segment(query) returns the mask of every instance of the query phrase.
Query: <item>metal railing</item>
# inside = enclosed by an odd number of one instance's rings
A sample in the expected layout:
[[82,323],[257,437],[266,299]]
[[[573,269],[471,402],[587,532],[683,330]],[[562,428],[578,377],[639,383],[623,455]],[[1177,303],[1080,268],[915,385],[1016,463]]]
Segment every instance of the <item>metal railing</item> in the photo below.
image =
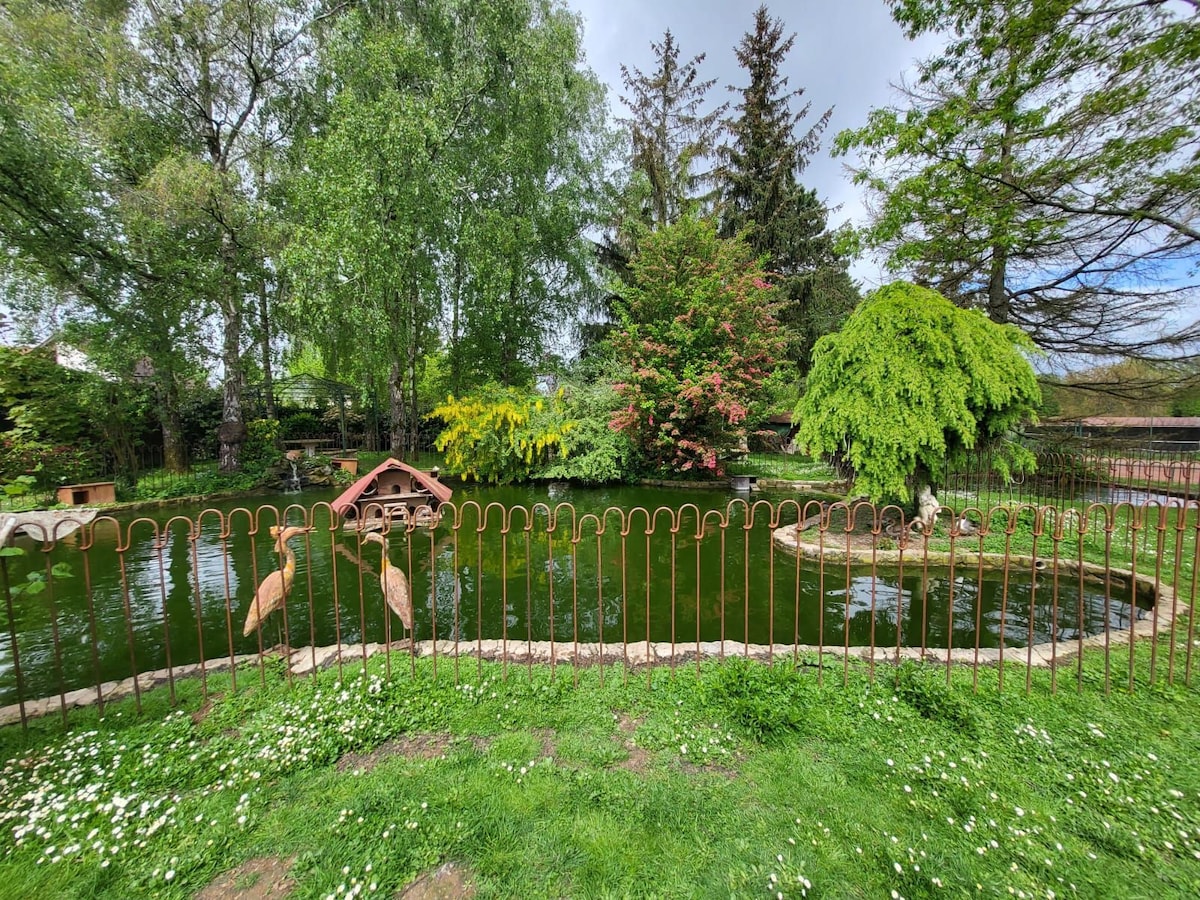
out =
[[[205,694],[213,671],[228,671],[233,691],[279,658],[290,681],[327,666],[355,664],[382,653],[388,670],[422,656],[457,683],[491,657],[508,669],[546,664],[555,672],[599,664],[626,677],[642,667],[696,665],[705,657],[746,656],[776,665],[812,665],[819,679],[907,659],[974,670],[998,666],[1000,683],[1022,675],[1027,692],[1035,669],[1048,669],[1050,681],[1130,690],[1157,682],[1191,681],[1200,526],[1196,500],[1038,505],[1017,503],[945,509],[930,534],[893,507],[734,499],[721,508],[669,507],[579,511],[569,503],[508,507],[471,501],[382,521],[384,546],[361,530],[371,511],[348,527],[326,505],[206,510],[194,518],[97,519],[72,532],[69,520],[17,539],[18,554],[0,556],[0,587],[5,605],[0,636],[0,720],[67,713],[71,707],[112,701],[163,684],[174,703],[177,678],[199,677]],[[248,631],[241,627],[259,583],[287,578],[291,567],[270,529],[290,525],[314,529],[290,536],[296,563],[287,599]],[[383,552],[403,577],[413,611],[411,634],[391,610],[380,573]]]
[[949,471],[939,486],[941,495],[1046,504],[1129,501],[1134,503],[1171,498],[1187,501],[1200,498],[1200,460],[1193,454],[1173,452],[1143,452],[1138,455],[1126,454],[1110,448],[1102,452],[1086,453],[1043,451],[1035,452],[1036,466],[1033,472],[1006,478],[996,472],[991,454],[976,454],[964,465]]

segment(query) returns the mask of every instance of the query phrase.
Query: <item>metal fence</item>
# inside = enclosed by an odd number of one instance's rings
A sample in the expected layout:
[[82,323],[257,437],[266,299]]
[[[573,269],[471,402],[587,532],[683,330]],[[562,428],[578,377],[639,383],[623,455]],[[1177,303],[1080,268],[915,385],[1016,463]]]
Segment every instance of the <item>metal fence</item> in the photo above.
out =
[[996,468],[994,456],[984,453],[973,455],[965,465],[949,470],[939,485],[940,493],[956,497],[983,497],[998,500],[1046,504],[1125,501],[1136,503],[1167,498],[1190,500],[1200,498],[1200,460],[1195,454],[1144,450],[1136,454],[1110,450],[1084,453],[1039,450],[1035,452],[1036,466],[1033,472],[1006,477]]
[[[598,663],[626,679],[643,667],[696,665],[705,657],[751,656],[771,665],[807,665],[822,680],[913,658],[952,669],[998,667],[1000,687],[1016,678],[1028,692],[1034,670],[1048,670],[1051,685],[1133,690],[1156,682],[1191,682],[1200,526],[1195,500],[1039,505],[1017,503],[944,509],[931,533],[906,520],[896,507],[735,499],[715,509],[686,506],[582,511],[567,503],[514,507],[468,502],[386,523],[382,543],[341,521],[327,505],[208,510],[193,518],[97,519],[70,533],[69,521],[20,537],[0,560],[6,634],[0,640],[0,721],[17,721],[107,702],[163,685],[174,703],[177,679],[197,677],[205,694],[213,671],[228,672],[233,690],[280,664],[291,681],[328,666],[343,667],[382,653],[388,671],[429,656],[436,677],[479,678],[484,658],[499,660],[504,670],[549,665],[552,677]],[[285,602],[245,628],[256,587],[269,579],[291,583]],[[409,633],[389,606],[382,554],[406,584],[413,620]],[[287,551],[276,545],[272,525],[313,529],[291,533]]]
[[[120,467],[113,458],[97,455],[95,464],[67,475],[57,476],[60,485],[114,481],[128,483],[135,482],[147,491],[165,491],[177,485],[193,481],[199,472],[216,469],[215,457],[194,453],[190,456],[186,465],[181,471],[169,471],[166,467],[162,447],[141,447]],[[9,495],[0,491],[0,509],[28,509],[33,501],[47,506],[57,502],[55,486],[34,485],[20,495]],[[34,473],[37,478],[45,477]]]

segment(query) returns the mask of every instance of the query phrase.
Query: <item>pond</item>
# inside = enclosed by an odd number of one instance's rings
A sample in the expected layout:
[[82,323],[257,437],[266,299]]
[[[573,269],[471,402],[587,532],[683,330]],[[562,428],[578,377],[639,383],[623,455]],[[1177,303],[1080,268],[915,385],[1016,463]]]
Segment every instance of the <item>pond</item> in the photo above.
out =
[[[627,487],[591,489],[465,486],[454,493],[461,519],[455,529],[453,510],[437,528],[392,532],[388,558],[412,580],[416,639],[589,642],[730,640],[750,643],[954,647],[1025,647],[1032,629],[1034,643],[1129,627],[1129,591],[1110,590],[1063,576],[1054,590],[1048,577],[958,570],[921,569],[919,551],[902,573],[817,563],[772,546],[771,512],[782,525],[798,521],[797,495],[754,493],[750,528],[747,503],[726,491]],[[26,555],[6,560],[11,583],[23,582],[28,571],[64,564],[71,577],[54,577],[43,594],[13,598],[13,624],[26,700],[130,675],[180,664],[259,650],[259,634],[242,637],[242,626],[257,584],[279,564],[267,527],[280,521],[300,525],[311,508],[315,531],[292,541],[297,560],[295,585],[283,612],[267,616],[261,632],[264,647],[285,640],[292,647],[401,638],[400,620],[386,613],[378,578],[382,548],[351,531],[331,531],[328,504],[336,492],[307,491],[244,502],[173,508],[138,517],[96,521],[91,547],[79,532],[43,553],[41,543],[21,536]],[[17,701],[17,686],[7,621],[0,624],[0,705]],[[196,518],[201,523],[195,542],[188,538]]]

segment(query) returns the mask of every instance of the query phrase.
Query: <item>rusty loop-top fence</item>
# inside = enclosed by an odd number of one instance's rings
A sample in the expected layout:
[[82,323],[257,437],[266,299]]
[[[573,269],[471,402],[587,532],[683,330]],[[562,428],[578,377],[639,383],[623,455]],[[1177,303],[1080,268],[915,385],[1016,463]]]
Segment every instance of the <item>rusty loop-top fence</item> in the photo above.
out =
[[998,500],[1048,504],[1125,500],[1137,503],[1163,494],[1184,501],[1200,499],[1200,455],[1194,452],[1164,451],[1124,448],[1109,448],[1085,453],[1035,450],[1036,465],[1032,472],[1006,478],[998,473],[991,453],[974,453],[965,464],[949,470],[941,481],[939,496],[948,493],[955,496],[987,494]]
[[[903,660],[969,668],[978,687],[981,668],[997,667],[999,689],[1016,677],[1028,692],[1036,669],[1048,670],[1050,686],[1132,690],[1161,681],[1191,683],[1200,528],[1191,469],[1067,464],[1054,474],[1048,459],[1043,478],[1079,478],[1052,507],[1036,494],[967,498],[963,483],[943,485],[945,507],[931,533],[906,519],[901,509],[854,502],[734,499],[718,510],[685,505],[581,512],[569,503],[510,506],[470,501],[382,523],[385,546],[365,539],[373,510],[354,523],[343,523],[327,503],[204,511],[195,517],[96,519],[75,530],[68,518],[47,532],[31,525],[17,543],[20,554],[0,557],[0,587],[6,605],[0,661],[0,720],[14,722],[55,713],[66,723],[69,709],[130,696],[140,710],[143,691],[162,685],[173,704],[177,679],[196,678],[206,696],[211,674],[224,671],[234,692],[279,664],[290,682],[326,667],[356,665],[381,654],[389,677],[396,666],[415,674],[417,658],[429,657],[434,678],[479,679],[485,658],[499,661],[504,675],[546,664],[552,678],[600,663],[600,676],[631,678],[652,666],[699,666],[702,658],[751,657],[770,665],[811,665],[820,680]],[[312,528],[292,540],[296,572],[286,601],[246,635],[242,627],[257,584],[288,567],[270,531],[285,524]],[[414,610],[412,634],[388,608],[379,577],[383,553],[405,576]],[[1150,481],[1158,492],[1103,503],[1096,488],[1148,491]]]

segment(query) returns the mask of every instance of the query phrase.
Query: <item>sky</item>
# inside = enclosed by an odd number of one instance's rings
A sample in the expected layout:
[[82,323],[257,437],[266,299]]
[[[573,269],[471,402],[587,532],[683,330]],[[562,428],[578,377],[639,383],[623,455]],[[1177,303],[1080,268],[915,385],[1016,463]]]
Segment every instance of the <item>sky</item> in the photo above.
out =
[[[782,19],[787,33],[796,32],[795,43],[783,67],[791,88],[804,87],[805,94],[796,103],[811,101],[809,122],[832,106],[833,112],[819,152],[813,155],[801,179],[831,207],[830,226],[863,221],[866,212],[862,194],[844,169],[853,158],[833,158],[830,153],[833,136],[840,130],[864,125],[869,109],[897,102],[893,87],[916,62],[936,49],[936,39],[906,40],[883,0],[779,0],[767,4],[773,17]],[[588,65],[609,88],[609,103],[614,115],[625,115],[620,64],[652,74],[656,64],[650,41],[659,42],[668,27],[676,37],[681,61],[703,52],[707,56],[699,68],[700,78],[717,80],[709,95],[714,103],[739,101],[740,95],[726,90],[727,85],[745,86],[746,80],[732,49],[752,26],[754,13],[762,0],[565,0],[584,20],[584,44]],[[852,267],[852,274],[869,290],[884,281],[877,261],[866,259]]]

